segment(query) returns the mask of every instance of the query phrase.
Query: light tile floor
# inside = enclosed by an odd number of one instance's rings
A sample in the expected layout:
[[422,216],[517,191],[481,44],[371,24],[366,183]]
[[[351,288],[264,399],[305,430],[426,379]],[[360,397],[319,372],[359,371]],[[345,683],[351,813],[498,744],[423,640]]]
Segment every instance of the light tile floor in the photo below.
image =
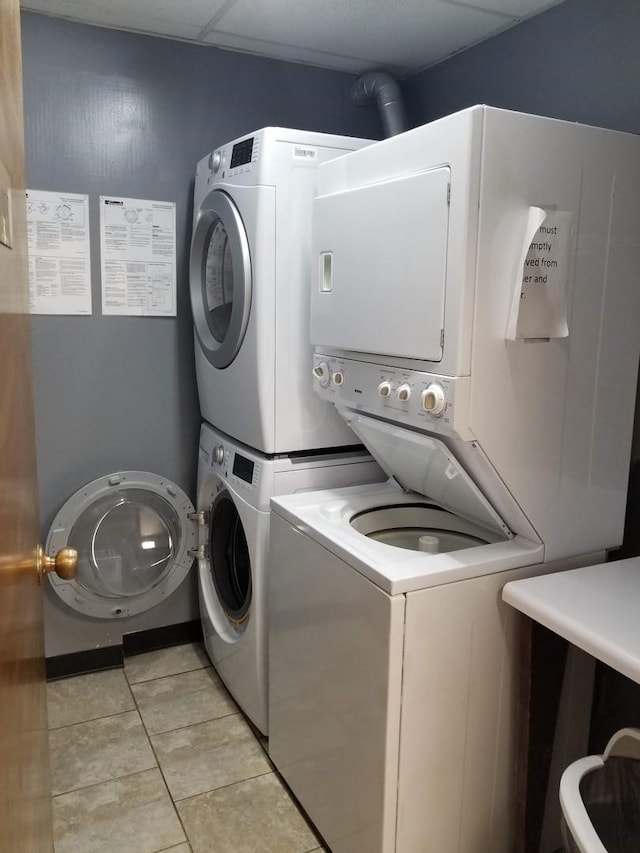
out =
[[48,685],[48,697],[53,796],[55,853],[283,853],[306,853],[323,849],[268,760],[263,749],[216,674],[202,646],[191,644],[127,658],[123,669],[68,678]]

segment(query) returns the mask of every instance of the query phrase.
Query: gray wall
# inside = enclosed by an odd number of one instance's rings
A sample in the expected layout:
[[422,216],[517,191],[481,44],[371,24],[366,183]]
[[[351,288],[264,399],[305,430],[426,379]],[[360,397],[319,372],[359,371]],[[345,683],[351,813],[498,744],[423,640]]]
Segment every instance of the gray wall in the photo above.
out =
[[481,103],[638,133],[640,129],[640,3],[636,0],[567,0],[554,8],[411,78],[403,86],[412,127],[473,104]]
[[[42,520],[45,531],[63,500],[89,480],[118,469],[149,470],[172,478],[193,496],[200,419],[194,375],[192,333],[186,277],[193,177],[196,162],[216,145],[268,124],[378,138],[381,130],[375,110],[351,107],[347,90],[354,76],[173,41],[80,25],[33,14],[22,15],[27,186],[33,189],[87,193],[90,197],[93,313],[92,317],[33,317],[33,337],[38,467]],[[178,318],[101,317],[98,198],[100,193],[172,201],[177,205]]]
[[[409,122],[415,126],[471,105],[481,103],[640,134],[640,0],[566,0],[558,6],[512,29],[413,77],[403,84]],[[640,393],[637,402],[632,458],[640,464]]]

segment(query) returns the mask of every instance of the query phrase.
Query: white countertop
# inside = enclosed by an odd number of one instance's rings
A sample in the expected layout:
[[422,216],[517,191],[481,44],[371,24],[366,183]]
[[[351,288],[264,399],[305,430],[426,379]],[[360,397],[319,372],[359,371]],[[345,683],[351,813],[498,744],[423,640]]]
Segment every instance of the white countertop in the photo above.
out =
[[640,684],[640,557],[636,557],[507,583],[502,591],[504,601],[588,653],[636,682]]

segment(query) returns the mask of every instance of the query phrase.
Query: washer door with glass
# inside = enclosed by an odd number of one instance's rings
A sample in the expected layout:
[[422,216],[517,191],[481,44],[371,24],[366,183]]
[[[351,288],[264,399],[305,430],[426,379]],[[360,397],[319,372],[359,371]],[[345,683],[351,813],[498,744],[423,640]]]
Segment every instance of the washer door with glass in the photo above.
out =
[[204,199],[194,229],[190,257],[190,287],[192,311],[195,330],[201,347],[210,363],[216,368],[223,369],[232,363],[241,347],[246,332],[251,305],[252,276],[249,246],[243,222],[237,208],[228,194],[219,189],[214,189]]
[[250,619],[253,590],[251,558],[245,528],[231,494],[224,488],[215,498],[210,511],[208,559],[200,561],[201,588],[208,615],[217,634],[226,642],[233,643],[242,636]]
[[73,495],[59,511],[50,529],[46,545],[46,552],[53,557],[62,548],[69,546],[78,550],[78,570],[75,580],[65,581],[53,575],[49,576],[54,591],[68,606],[86,615],[108,619],[124,618],[148,610],[171,594],[185,578],[193,562],[193,552],[197,545],[197,528],[193,518],[193,507],[187,495],[172,482],[151,473],[129,471],[116,473],[91,482]]

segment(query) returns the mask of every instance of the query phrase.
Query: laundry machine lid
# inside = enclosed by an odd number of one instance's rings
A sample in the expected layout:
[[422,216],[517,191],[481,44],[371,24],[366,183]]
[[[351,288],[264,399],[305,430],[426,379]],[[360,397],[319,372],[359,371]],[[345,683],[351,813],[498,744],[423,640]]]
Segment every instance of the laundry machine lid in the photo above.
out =
[[216,187],[202,201],[193,232],[189,264],[190,292],[194,327],[201,347],[209,362],[216,368],[223,369],[233,362],[242,344],[248,324],[252,294],[252,274],[249,244],[242,218],[229,194]]
[[68,582],[50,574],[51,584],[57,595],[74,610],[99,618],[124,618],[151,608],[172,593],[184,579],[193,562],[192,553],[197,545],[197,528],[192,504],[186,494],[174,483],[153,473],[133,471],[123,471],[104,476],[84,486],[69,498],[56,515],[47,536],[46,551],[53,557],[62,548],[69,546],[78,549],[78,571],[75,579]]
[[358,414],[348,420],[350,426],[361,439],[383,470],[399,484],[403,490],[417,493],[432,500],[452,512],[483,527],[509,537],[513,535],[491,504],[444,443],[435,437],[409,430],[394,424]]

